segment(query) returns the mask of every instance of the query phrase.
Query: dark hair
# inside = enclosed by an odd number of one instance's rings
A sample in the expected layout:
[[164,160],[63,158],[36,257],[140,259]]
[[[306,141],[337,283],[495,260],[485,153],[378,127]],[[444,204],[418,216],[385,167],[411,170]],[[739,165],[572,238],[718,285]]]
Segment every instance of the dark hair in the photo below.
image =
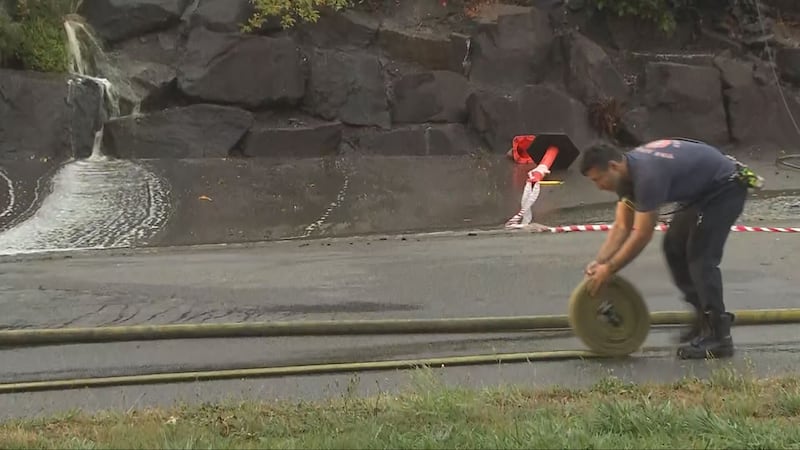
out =
[[612,161],[621,162],[624,157],[623,151],[613,146],[602,143],[591,146],[582,153],[582,159],[580,165],[580,173],[585,176],[589,170],[596,168],[602,170],[607,169],[610,162]]

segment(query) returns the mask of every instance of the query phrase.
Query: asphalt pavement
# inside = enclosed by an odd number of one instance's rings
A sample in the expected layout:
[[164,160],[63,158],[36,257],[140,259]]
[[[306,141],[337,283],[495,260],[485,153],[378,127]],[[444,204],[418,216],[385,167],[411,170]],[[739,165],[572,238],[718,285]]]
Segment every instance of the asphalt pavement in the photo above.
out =
[[[518,233],[458,234],[347,238],[277,242],[249,245],[84,252],[67,257],[42,255],[0,259],[0,327],[11,328],[333,319],[469,317],[566,313],[566,299],[606,234],[598,232],[556,235]],[[386,336],[188,340],[0,349],[0,378],[3,382],[141,373],[340,361],[372,360],[584,348],[574,336],[544,337],[530,333],[496,335]],[[731,361],[685,362],[674,359],[674,330],[653,330],[643,351],[624,361],[564,361],[437,369],[447,382],[477,386],[513,383],[528,385],[586,385],[610,374],[637,381],[668,381],[687,375],[707,373],[710,368],[731,363],[763,375],[796,370],[799,361],[800,337],[796,325],[738,327],[733,330],[739,352]],[[78,408],[90,411],[240,398],[275,399],[311,399],[351,392],[369,394],[400,389],[409,384],[409,372],[374,372],[357,375],[312,376],[1,395],[0,417],[47,414]],[[732,233],[722,266],[728,309],[800,307],[800,276],[800,234]],[[641,257],[622,273],[638,285],[653,311],[684,309],[666,271],[660,252],[660,232]]]

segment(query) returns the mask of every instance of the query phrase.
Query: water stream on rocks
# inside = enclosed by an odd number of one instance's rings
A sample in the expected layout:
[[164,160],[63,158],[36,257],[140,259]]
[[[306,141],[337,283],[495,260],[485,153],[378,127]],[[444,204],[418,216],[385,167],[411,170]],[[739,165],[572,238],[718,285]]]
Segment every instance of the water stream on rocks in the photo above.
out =
[[[91,154],[88,158],[76,158],[63,165],[53,176],[48,194],[31,217],[0,234],[0,255],[98,248],[128,247],[146,240],[162,227],[167,217],[169,203],[167,183],[142,165],[127,160],[113,159],[102,152],[103,127],[96,134]],[[107,110],[111,118],[120,116],[119,90],[127,87],[118,74],[112,73],[110,77],[103,77],[85,55],[84,49],[90,50],[96,58],[103,58],[102,49],[84,24],[76,20],[68,20],[64,24],[69,44],[72,78],[68,83],[87,82],[95,83],[102,92],[101,119]],[[73,154],[78,155],[73,147]]]

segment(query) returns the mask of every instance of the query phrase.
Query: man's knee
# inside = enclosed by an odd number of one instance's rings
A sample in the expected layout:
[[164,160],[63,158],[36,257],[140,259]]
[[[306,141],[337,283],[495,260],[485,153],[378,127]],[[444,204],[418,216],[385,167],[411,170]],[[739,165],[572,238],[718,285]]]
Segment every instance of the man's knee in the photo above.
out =
[[664,237],[662,244],[662,250],[669,264],[684,264],[686,259],[686,242],[682,242],[677,236],[668,232]]
[[704,283],[719,270],[719,264],[718,264],[710,258],[706,257],[702,257],[688,261],[688,271],[692,278],[697,283]]

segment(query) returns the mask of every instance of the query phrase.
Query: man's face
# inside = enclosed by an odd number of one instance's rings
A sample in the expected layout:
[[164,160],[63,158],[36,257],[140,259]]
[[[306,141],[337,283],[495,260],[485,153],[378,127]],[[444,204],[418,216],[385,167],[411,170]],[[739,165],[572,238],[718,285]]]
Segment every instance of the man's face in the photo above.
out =
[[616,192],[621,184],[624,180],[621,168],[621,164],[613,161],[611,161],[606,169],[596,167],[592,168],[587,172],[586,176],[594,182],[599,189],[612,192]]

